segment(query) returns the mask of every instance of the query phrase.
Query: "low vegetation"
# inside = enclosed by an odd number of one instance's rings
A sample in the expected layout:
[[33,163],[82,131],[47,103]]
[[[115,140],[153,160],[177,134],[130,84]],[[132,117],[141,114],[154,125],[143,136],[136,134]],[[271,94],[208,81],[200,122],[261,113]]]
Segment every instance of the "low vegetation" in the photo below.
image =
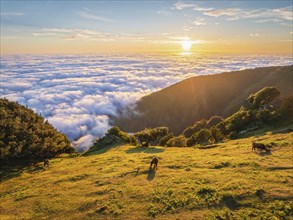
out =
[[92,147],[86,152],[82,155],[90,155],[91,153],[95,153],[96,151],[110,147],[117,146],[125,144],[137,145],[137,141],[135,137],[123,131],[121,131],[119,127],[115,126],[113,126],[113,127],[109,129],[105,135],[101,138],[98,138]]
[[[292,173],[292,154],[293,132],[285,133],[276,131],[258,136],[226,141],[211,148],[202,149],[194,147],[185,148],[177,147],[160,147],[156,146],[140,147],[130,145],[112,146],[100,149],[86,156],[77,156],[73,157],[65,154],[50,160],[50,168],[42,168],[42,162],[20,168],[14,167],[13,172],[5,173],[5,165],[1,170],[0,205],[0,219],[135,219],[270,219],[289,219],[293,218],[292,187],[293,182]],[[272,152],[252,152],[252,141],[263,142]],[[149,170],[149,163],[155,154],[159,160],[158,170]],[[135,171],[140,168],[137,176]]]

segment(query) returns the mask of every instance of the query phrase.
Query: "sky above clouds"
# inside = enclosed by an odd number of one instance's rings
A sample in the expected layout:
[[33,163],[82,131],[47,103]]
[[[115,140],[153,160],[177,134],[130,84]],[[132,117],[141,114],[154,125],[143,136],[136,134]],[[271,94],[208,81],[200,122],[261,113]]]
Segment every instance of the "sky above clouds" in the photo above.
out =
[[292,53],[292,1],[281,0],[277,1],[67,1],[1,1],[1,54],[36,53],[71,53],[156,52],[181,51],[180,39],[188,38],[194,42],[191,50],[195,51],[246,53]]

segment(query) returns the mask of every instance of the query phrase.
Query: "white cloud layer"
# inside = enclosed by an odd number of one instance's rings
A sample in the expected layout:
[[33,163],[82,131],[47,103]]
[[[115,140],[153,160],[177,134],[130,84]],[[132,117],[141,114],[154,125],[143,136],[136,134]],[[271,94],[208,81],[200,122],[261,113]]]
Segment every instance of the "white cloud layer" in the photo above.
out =
[[213,56],[193,55],[189,56],[167,55],[115,55],[46,55],[40,56],[28,55],[6,56],[1,57],[1,85],[0,92],[1,96],[28,106],[36,112],[41,114],[60,131],[67,135],[79,150],[85,149],[92,145],[95,139],[102,136],[110,126],[109,117],[116,115],[123,107],[132,105],[141,97],[189,77],[206,74],[214,74],[223,72],[263,66],[284,65],[293,64],[291,57],[271,56]]

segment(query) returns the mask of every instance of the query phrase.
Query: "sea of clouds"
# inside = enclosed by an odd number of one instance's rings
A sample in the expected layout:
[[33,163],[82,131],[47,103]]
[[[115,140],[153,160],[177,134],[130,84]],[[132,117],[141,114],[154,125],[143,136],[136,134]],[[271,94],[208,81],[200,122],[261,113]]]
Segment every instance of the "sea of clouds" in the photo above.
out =
[[27,106],[43,116],[60,131],[67,135],[78,150],[84,150],[91,146],[96,138],[102,136],[110,126],[109,117],[117,115],[120,110],[127,106],[131,106],[141,97],[192,76],[208,74],[214,74],[229,71],[266,66],[293,65],[292,56],[275,56],[263,55],[249,56],[199,55],[165,55],[161,54],[149,55],[102,54],[104,55],[25,55],[1,56],[1,85],[0,92],[1,96]]

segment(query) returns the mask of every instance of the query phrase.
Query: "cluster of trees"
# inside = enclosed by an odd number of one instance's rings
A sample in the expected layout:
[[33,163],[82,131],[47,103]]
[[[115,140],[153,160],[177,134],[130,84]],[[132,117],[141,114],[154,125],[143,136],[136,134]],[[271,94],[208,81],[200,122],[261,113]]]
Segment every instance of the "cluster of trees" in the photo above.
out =
[[41,116],[35,113],[31,110],[15,102],[10,101],[4,98],[0,98],[0,131],[1,129],[0,138],[0,159],[10,159],[24,156],[38,158],[50,158],[62,153],[71,153],[75,151],[67,137],[63,134],[59,132],[47,121]]
[[151,144],[155,145],[171,147],[173,146],[180,147],[188,147],[198,145],[203,145],[216,143],[221,141],[226,138],[237,138],[240,133],[251,127],[256,126],[258,127],[264,124],[274,122],[282,118],[293,120],[293,96],[282,100],[279,99],[281,92],[275,87],[265,87],[254,94],[250,95],[241,108],[236,113],[225,119],[219,116],[213,116],[208,120],[203,119],[194,123],[194,125],[187,127],[180,135],[176,136],[166,127],[147,128],[132,135],[122,131],[117,127],[112,127],[103,138],[97,140],[95,146],[102,147],[107,146],[111,144],[120,142],[147,147]]
[[265,124],[270,124],[282,119],[293,120],[293,97],[288,97],[282,100],[280,98],[281,92],[275,87],[265,87],[254,94],[250,95],[238,112],[225,119],[219,116],[214,116],[207,120],[205,119],[195,122],[195,124],[186,128],[180,136],[174,136],[174,134],[169,132],[169,129],[165,127],[163,132],[158,132],[161,128],[153,128],[155,129],[148,128],[133,135],[138,138],[141,142],[146,143],[146,147],[152,141],[158,141],[159,146],[171,146],[184,147],[193,146],[198,144],[202,145],[219,142],[226,138],[234,139],[238,137],[239,133],[243,132],[252,127],[259,127]]
[[292,111],[292,101],[291,104],[291,111],[290,108],[290,100],[289,102],[284,99],[283,100],[280,98],[281,92],[275,87],[265,87],[254,94],[250,95],[238,112],[225,119],[222,123],[218,125],[222,132],[230,138],[234,138],[237,137],[237,134],[244,131],[250,127],[260,127],[266,124],[271,124],[277,121],[281,121],[282,119],[287,118],[286,114],[290,114]]
[[157,127],[157,128],[150,129],[152,128],[147,128],[142,131],[135,133],[134,136],[135,137],[138,139],[139,144],[140,144],[143,146],[149,146],[150,142],[155,142],[159,140],[161,138],[169,134],[169,129],[166,127]]
[[208,120],[203,119],[194,123],[194,125],[187,127],[180,135],[176,136],[166,127],[147,128],[132,135],[125,132],[121,131],[119,127],[115,126],[109,129],[105,136],[96,140],[94,147],[90,150],[96,150],[104,147],[128,143],[134,145],[146,147],[150,145],[155,145],[171,147],[173,146],[180,147],[186,147],[216,143],[221,141],[226,138],[236,138],[240,132],[252,126],[258,125],[262,123],[269,123],[278,119],[282,116],[287,119],[290,118],[293,120],[292,111],[293,113],[293,97],[284,99],[282,102],[277,100],[281,92],[275,87],[266,87],[249,97],[239,111],[229,117],[224,119],[219,116],[213,116]]

